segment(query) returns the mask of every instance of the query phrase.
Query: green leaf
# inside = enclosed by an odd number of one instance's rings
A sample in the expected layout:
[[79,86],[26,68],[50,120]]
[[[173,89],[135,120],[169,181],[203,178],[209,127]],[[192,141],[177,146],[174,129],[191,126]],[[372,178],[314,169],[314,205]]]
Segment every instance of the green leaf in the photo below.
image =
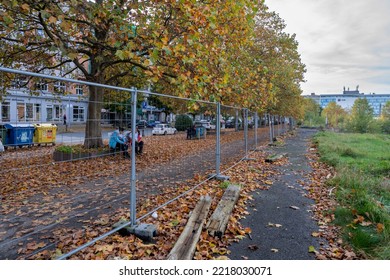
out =
[[117,50],[115,54],[117,57],[123,60],[124,58],[124,52],[121,50]]
[[309,249],[308,252],[311,253],[315,253],[316,252],[315,247],[311,245],[310,247],[309,245]]

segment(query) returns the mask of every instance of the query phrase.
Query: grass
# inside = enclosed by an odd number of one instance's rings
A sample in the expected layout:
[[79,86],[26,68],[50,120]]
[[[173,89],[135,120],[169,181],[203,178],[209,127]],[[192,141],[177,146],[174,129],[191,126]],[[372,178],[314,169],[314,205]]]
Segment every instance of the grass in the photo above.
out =
[[390,259],[390,136],[386,135],[356,134],[339,134],[327,132],[321,132],[315,136],[314,141],[317,145],[322,160],[336,168],[337,176],[327,183],[337,187],[336,196],[339,206],[335,211],[335,223],[343,228],[344,238],[358,251],[373,259]]
[[62,145],[56,146],[55,150],[59,152],[67,153],[69,154],[74,153],[80,153],[97,152],[101,152],[109,149],[107,147],[95,148],[87,149],[83,147],[85,146],[78,144],[80,145]]

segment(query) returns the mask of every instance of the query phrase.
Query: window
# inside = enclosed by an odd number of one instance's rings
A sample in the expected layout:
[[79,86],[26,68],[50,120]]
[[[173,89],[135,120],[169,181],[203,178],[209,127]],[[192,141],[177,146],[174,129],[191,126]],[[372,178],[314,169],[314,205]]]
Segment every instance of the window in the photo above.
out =
[[53,110],[52,105],[47,105],[46,110],[46,121],[52,121],[53,119]]
[[22,76],[19,76],[17,77],[11,81],[11,88],[14,89],[19,89],[25,87],[26,87],[27,83],[27,81],[26,77]]
[[40,121],[41,119],[41,104],[34,104],[34,121]]
[[[46,121],[58,121],[62,119],[62,109],[61,105],[47,105],[46,110]],[[40,108],[39,109],[40,111]]]
[[59,93],[65,93],[66,89],[66,86],[64,82],[58,81],[54,84],[54,90]]
[[17,103],[17,120],[19,121],[23,121],[27,120],[25,118],[25,104],[23,103]]
[[37,90],[42,91],[48,91],[48,84],[43,82],[37,82],[35,86]]
[[83,86],[79,84],[77,84],[76,87],[76,94],[79,95],[83,95]]
[[38,104],[28,103],[24,106],[26,106],[26,121],[40,121],[41,117],[41,104]]
[[60,120],[62,116],[62,107],[59,105],[53,105],[54,111],[54,115],[53,119],[56,120]]
[[5,122],[9,122],[10,120],[10,103],[8,102],[5,102],[1,103],[1,121]]
[[26,106],[26,120],[28,121],[32,121],[34,118],[34,112],[33,108],[34,104],[30,103],[27,103]]
[[84,107],[76,106],[74,106],[73,109],[73,121],[78,121],[83,122],[84,120]]

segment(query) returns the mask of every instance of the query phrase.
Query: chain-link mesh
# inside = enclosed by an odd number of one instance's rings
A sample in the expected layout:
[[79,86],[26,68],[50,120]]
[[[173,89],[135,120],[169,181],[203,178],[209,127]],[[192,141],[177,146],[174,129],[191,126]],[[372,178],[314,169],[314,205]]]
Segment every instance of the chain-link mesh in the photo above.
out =
[[[46,76],[42,78],[26,72],[23,76],[29,81],[25,86],[11,89],[1,102],[1,114],[0,133],[7,150],[0,158],[2,169],[0,176],[1,213],[0,222],[0,259],[39,258],[39,253],[53,250],[75,234],[85,237],[86,242],[97,237],[98,233],[87,232],[85,224],[99,224],[106,232],[111,229],[110,218],[115,217],[128,220],[132,217],[138,220],[170,202],[212,177],[220,173],[247,156],[250,151],[270,140],[270,131],[276,138],[286,129],[284,119],[275,118],[240,108],[221,106],[215,103],[190,100],[151,92],[120,88]],[[92,102],[87,96],[92,91],[104,97]],[[88,110],[95,110],[95,114],[88,114]],[[99,146],[87,150],[85,146]],[[29,98],[20,98],[23,94]]]

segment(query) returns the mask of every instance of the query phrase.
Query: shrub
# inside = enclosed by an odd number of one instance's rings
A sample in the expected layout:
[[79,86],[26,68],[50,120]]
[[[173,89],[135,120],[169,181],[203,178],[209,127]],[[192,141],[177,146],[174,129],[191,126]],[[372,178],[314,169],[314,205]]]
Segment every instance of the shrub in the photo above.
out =
[[175,128],[179,131],[185,131],[185,130],[193,125],[192,119],[187,115],[179,115],[176,117]]

